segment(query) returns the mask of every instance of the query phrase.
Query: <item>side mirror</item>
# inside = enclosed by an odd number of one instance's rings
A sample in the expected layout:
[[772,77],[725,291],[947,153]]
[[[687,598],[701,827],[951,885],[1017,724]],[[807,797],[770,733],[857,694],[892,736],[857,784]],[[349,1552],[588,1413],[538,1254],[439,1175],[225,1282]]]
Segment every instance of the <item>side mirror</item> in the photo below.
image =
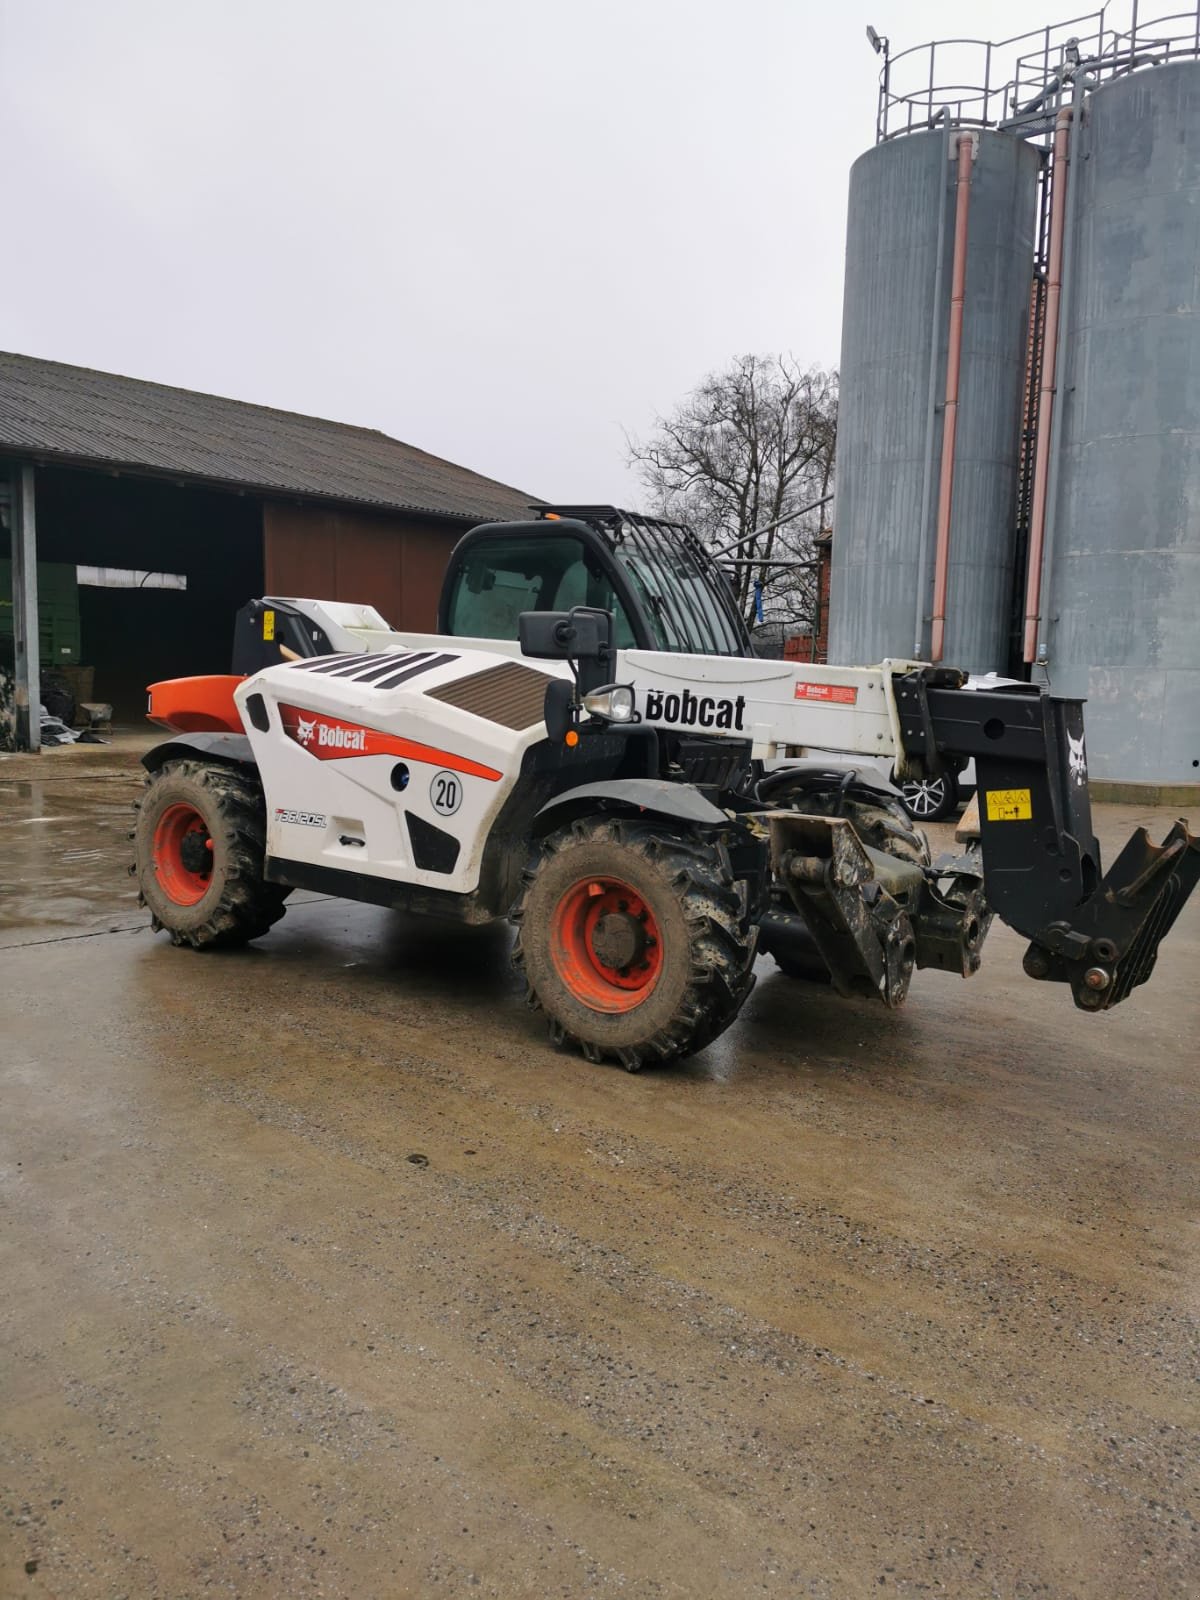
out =
[[522,612],[518,619],[518,636],[523,654],[538,659],[606,663],[612,654],[612,614],[599,608],[575,607],[569,612]]

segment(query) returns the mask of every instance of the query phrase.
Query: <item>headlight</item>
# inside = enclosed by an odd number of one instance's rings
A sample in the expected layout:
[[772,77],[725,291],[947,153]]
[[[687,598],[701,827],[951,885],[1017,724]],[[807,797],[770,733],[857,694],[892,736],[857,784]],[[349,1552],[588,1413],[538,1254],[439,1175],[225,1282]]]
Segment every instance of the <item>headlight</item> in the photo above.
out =
[[631,723],[635,716],[633,687],[623,685],[609,685],[598,688],[584,695],[582,703],[584,710],[591,715],[613,723]]

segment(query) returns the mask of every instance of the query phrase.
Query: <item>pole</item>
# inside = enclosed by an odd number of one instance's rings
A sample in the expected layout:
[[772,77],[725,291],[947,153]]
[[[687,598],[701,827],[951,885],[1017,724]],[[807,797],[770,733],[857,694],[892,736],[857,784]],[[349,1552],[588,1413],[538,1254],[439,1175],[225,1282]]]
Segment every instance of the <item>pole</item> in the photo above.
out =
[[753,531],[709,553],[712,559],[716,559],[750,542],[754,539],[829,503],[834,497],[831,493],[822,498]]
[[955,462],[956,434],[964,315],[971,169],[975,151],[973,138],[961,129],[958,137],[955,229],[946,387],[935,556],[934,586],[930,660],[936,663],[943,658]]
[[1062,241],[1063,255],[1056,365],[1058,404],[1058,425],[1052,432],[1047,480],[1046,522],[1042,555],[1038,606],[1039,622],[1036,662],[1045,668],[1049,658],[1050,598],[1058,507],[1058,492],[1067,397],[1069,392],[1070,330],[1074,282],[1075,233],[1083,168],[1079,161],[1083,123],[1083,96],[1086,84],[1082,70],[1076,70],[1072,95],[1072,132],[1077,180],[1070,184],[1066,199]]
[[1037,656],[1049,476],[1057,370],[1063,261],[1063,232],[1070,165],[1070,127],[1073,109],[1067,105],[1059,109],[1056,121],[1053,149],[1050,250],[1047,274],[1047,293],[1037,420],[1037,432],[1030,528],[1023,638],[1023,661],[1033,663]]
[[930,325],[930,347],[924,456],[923,460],[920,521],[913,659],[922,660],[924,655],[925,615],[927,596],[930,516],[932,508],[932,461],[937,408],[937,381],[939,361],[942,296],[943,291],[946,208],[945,181],[949,158],[950,130],[948,124],[943,133],[942,161],[939,168],[939,208]]
[[13,619],[15,655],[15,699],[17,744],[19,749],[40,753],[40,632],[38,599],[34,471],[32,465],[14,466],[11,474]]

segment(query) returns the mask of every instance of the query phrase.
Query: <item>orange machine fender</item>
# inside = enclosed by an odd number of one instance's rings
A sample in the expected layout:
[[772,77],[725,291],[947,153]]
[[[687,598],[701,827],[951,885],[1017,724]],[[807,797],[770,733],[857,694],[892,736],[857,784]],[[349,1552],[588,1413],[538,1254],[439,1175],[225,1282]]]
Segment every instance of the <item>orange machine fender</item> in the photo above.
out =
[[181,733],[209,731],[244,733],[244,727],[233,699],[234,691],[245,679],[241,675],[206,675],[165,680],[148,686],[148,719],[173,731]]

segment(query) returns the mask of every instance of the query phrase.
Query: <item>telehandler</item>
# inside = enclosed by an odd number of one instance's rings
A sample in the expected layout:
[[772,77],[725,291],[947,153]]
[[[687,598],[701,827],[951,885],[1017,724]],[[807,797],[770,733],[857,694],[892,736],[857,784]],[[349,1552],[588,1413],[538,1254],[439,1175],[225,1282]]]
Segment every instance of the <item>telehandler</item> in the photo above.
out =
[[[899,1006],[916,967],[972,975],[994,914],[1030,940],[1024,967],[1031,978],[1068,983],[1078,1007],[1098,1012],[1122,1001],[1151,975],[1158,947],[1200,877],[1200,842],[1178,821],[1160,846],[1138,829],[1105,876],[1091,824],[1081,705],[1029,684],[971,691],[960,671],[896,659],[856,669],[757,659],[723,576],[687,527],[606,507],[542,507],[530,521],[477,526],[452,552],[433,635],[394,632],[372,607],[274,596],[249,603],[237,617],[232,673],[151,685],[149,716],[176,734],[143,757],[148,777],[136,818],[134,872],[155,928],[196,949],[245,943],[268,932],[295,887],[476,923],[508,916],[517,927],[514,957],[555,1038],[632,1070],[700,1050],[732,1023],[753,985],[755,955],[769,952],[785,973]],[[979,793],[979,836],[938,862],[871,759],[885,756],[901,778],[974,759]],[[808,748],[844,752],[844,760],[804,759]]]

